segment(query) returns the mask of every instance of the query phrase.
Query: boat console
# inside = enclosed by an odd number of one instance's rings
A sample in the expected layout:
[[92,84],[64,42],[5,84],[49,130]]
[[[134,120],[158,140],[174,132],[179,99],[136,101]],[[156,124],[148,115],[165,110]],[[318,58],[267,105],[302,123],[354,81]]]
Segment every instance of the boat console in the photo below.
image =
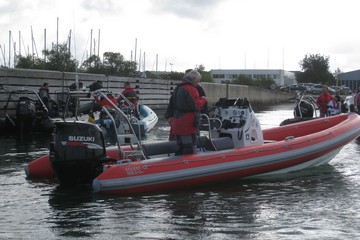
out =
[[238,98],[236,99],[221,99],[216,103],[215,107],[211,112],[211,118],[218,118],[222,123],[222,128],[215,130],[211,130],[211,135],[213,139],[224,137],[229,137],[232,139],[235,148],[249,146],[254,146],[259,145],[264,143],[262,130],[259,122],[255,114],[250,105],[249,101],[245,98]]

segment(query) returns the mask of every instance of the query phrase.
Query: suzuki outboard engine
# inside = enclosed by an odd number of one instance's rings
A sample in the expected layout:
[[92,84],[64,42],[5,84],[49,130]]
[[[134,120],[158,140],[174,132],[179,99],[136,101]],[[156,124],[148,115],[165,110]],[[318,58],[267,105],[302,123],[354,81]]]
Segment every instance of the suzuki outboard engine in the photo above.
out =
[[102,172],[102,161],[106,155],[104,141],[101,129],[95,124],[84,122],[56,122],[56,126],[50,146],[50,158],[51,164],[61,185],[74,186],[77,184],[86,184],[91,183],[96,176]]
[[221,99],[216,103],[216,107],[214,111],[214,117],[220,119],[222,123],[222,128],[219,130],[212,130],[212,137],[230,137],[233,141],[235,148],[239,147],[250,146],[254,146],[263,144],[263,135],[261,127],[259,122],[255,114],[250,105],[249,101],[245,98],[239,98],[235,99]]

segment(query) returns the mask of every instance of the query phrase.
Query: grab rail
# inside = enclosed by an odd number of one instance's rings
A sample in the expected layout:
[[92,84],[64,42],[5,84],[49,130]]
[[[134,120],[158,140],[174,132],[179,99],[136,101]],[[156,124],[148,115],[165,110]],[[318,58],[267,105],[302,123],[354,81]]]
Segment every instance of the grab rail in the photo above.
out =
[[[139,128],[139,136],[140,134],[140,125],[138,119],[133,117],[134,118],[129,119],[127,115],[114,103],[102,92],[96,92],[101,95],[101,97],[105,98],[116,111],[120,113],[125,120],[129,127],[131,133],[135,136],[138,149],[141,151],[142,157],[146,158],[145,157],[145,155],[143,151],[142,152],[141,141],[139,139],[132,126],[131,121],[132,120],[136,119],[136,122]],[[121,148],[120,142],[118,139],[118,134],[116,126],[115,128],[116,130],[117,142],[120,153],[121,151],[122,156],[125,156],[124,153]],[[105,111],[109,116],[115,127],[115,121],[114,119],[106,108],[107,107],[102,107],[102,109],[106,109]],[[134,149],[134,148],[130,142],[130,144],[132,149]]]

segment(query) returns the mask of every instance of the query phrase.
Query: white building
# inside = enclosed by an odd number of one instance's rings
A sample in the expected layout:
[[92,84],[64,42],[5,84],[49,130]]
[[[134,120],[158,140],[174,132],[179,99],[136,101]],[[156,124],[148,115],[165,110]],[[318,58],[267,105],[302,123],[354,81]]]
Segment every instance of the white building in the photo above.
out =
[[276,84],[281,86],[286,85],[296,84],[295,73],[279,69],[238,69],[229,70],[221,69],[216,70],[211,70],[210,72],[212,76],[215,83],[221,83],[226,81],[230,81],[236,79],[241,75],[245,75],[250,77],[254,80],[264,78],[270,78],[274,80]]

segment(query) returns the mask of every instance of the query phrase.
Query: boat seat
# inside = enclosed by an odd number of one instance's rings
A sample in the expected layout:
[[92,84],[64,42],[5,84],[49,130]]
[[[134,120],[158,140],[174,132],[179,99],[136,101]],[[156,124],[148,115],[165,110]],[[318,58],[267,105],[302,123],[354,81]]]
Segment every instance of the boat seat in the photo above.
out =
[[145,157],[148,158],[151,156],[158,155],[166,154],[170,154],[174,153],[179,150],[179,148],[176,141],[168,141],[166,142],[150,143],[146,143],[142,144],[142,149]]
[[204,150],[215,151],[224,150],[228,149],[232,149],[234,148],[234,144],[231,138],[229,137],[223,137],[219,138],[215,138],[211,140],[209,139],[206,140],[204,148],[206,149]]

